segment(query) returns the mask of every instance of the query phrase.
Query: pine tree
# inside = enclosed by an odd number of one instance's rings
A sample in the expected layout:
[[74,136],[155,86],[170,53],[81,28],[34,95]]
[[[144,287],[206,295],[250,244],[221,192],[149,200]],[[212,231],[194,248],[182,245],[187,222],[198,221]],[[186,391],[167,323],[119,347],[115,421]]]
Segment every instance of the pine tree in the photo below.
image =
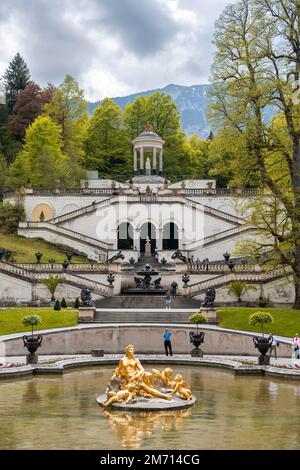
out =
[[67,308],[67,304],[65,298],[63,298],[61,302],[61,308]]
[[74,303],[74,309],[78,309],[80,306],[80,302],[78,297],[77,297]]
[[61,309],[60,301],[58,299],[55,301],[54,310],[56,311],[60,311]]
[[30,73],[27,65],[25,61],[18,52],[10,63],[3,77],[4,81],[5,88],[6,94],[6,103],[10,114],[12,113],[17,97],[18,93],[26,87],[30,80]]

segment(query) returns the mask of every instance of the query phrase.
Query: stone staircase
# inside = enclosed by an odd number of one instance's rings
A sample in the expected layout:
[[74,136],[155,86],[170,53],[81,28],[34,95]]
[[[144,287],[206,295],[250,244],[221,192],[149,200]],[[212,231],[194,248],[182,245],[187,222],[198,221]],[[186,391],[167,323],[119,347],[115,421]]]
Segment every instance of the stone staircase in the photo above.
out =
[[147,323],[151,324],[158,323],[172,324],[183,323],[189,323],[188,317],[199,310],[199,302],[197,309],[127,309],[120,310],[112,309],[97,309],[96,312],[94,322],[97,323]]
[[212,278],[205,281],[202,281],[188,286],[188,295],[191,297],[204,293],[207,288],[218,288],[227,285],[234,280],[238,280],[246,282],[253,284],[258,284],[270,282],[274,280],[282,277],[286,275],[283,269],[278,269],[268,272],[239,273],[234,272],[228,273],[218,276]]
[[[92,292],[102,297],[111,297],[113,289],[108,285],[86,278],[70,272],[64,272],[57,275],[63,283],[75,287],[79,289],[86,288],[90,289]],[[0,272],[19,279],[32,283],[42,282],[44,280],[49,279],[51,274],[28,270],[13,264],[8,263],[0,261]]]
[[[105,299],[100,299],[96,301],[96,307],[102,309],[150,309],[164,309],[165,306],[164,295],[151,295],[147,294],[133,295],[121,295],[115,296]],[[181,296],[177,296],[175,300],[174,298],[171,305],[173,309],[192,309],[199,308],[199,301],[185,297]]]

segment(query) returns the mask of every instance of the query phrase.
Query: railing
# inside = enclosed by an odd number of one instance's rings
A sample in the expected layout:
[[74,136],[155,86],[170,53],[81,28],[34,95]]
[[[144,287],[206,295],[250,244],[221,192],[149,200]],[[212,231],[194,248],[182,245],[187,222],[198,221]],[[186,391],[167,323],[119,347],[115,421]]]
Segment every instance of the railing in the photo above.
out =
[[204,238],[202,240],[198,240],[189,244],[185,244],[183,249],[187,251],[195,251],[198,249],[221,240],[229,238],[240,234],[241,233],[249,231],[254,229],[253,227],[249,227],[241,226],[240,224],[240,226],[232,228]]
[[107,243],[79,233],[63,227],[46,222],[34,222],[31,221],[27,222],[19,222],[19,228],[37,229],[50,231],[66,236],[66,237],[81,241],[91,246],[91,245],[104,250],[109,250],[113,249],[113,243]]
[[88,213],[94,212],[96,210],[101,206],[101,207],[110,205],[113,201],[114,197],[110,197],[110,198],[100,201],[93,203],[89,205],[65,214],[59,216],[51,219],[47,221],[48,223],[57,224],[62,223],[66,221]]
[[[37,272],[43,272],[50,273],[48,272],[58,273],[65,272],[65,270],[62,265],[63,264],[57,263],[19,263],[10,264],[13,266],[32,271]],[[70,263],[67,269],[69,272],[74,273],[72,272],[87,273],[91,272],[94,273],[105,273],[109,271],[109,265],[104,263]]]
[[[213,208],[209,206],[203,205],[201,204],[205,213],[209,214],[236,224],[242,225],[241,224],[245,223],[245,221],[243,218],[221,211],[218,209]],[[192,199],[186,199],[184,202],[193,207],[198,205],[200,203],[199,202],[191,200]]]
[[[211,196],[235,196],[239,197],[246,196],[257,196],[264,193],[261,190],[253,188],[247,188],[240,190],[236,189],[218,188],[213,189],[199,188],[168,188],[176,194],[179,190],[181,195]],[[61,196],[78,195],[82,196],[87,195],[111,195],[117,191],[121,190],[122,188],[117,189],[111,188],[67,188],[57,189],[37,188],[33,188],[26,195],[41,196]],[[15,197],[15,190],[8,190],[3,192],[3,198]]]
[[[72,188],[66,189],[68,188],[56,189],[38,188],[34,188],[29,190],[25,195],[32,196],[30,195],[37,196],[67,196],[78,195],[82,196],[87,195],[112,195],[115,189],[109,188]],[[9,191],[4,191],[3,195],[3,199],[15,196],[16,191],[12,190],[7,190]]]
[[209,279],[205,281],[201,281],[197,283],[193,284],[189,286],[189,295],[195,295],[199,294],[204,291],[208,288],[221,286],[229,283],[234,280],[238,280],[247,282],[252,283],[263,283],[282,276],[287,275],[283,269],[278,269],[268,272],[254,272],[242,273],[232,272]]
[[[223,261],[218,262],[214,262],[204,263],[206,262],[201,262],[189,263],[188,266],[188,271],[197,273],[197,272],[201,273],[206,272],[216,272],[227,273],[231,272],[229,266]],[[234,267],[234,272],[255,272],[259,270],[259,266],[257,265],[241,264],[238,260]],[[234,263],[234,258],[230,260]]]
[[[112,288],[108,285],[82,277],[72,273],[66,272],[62,272],[59,277],[61,281],[79,288],[87,288],[98,294],[106,297],[111,296],[112,292]],[[49,273],[31,271],[15,265],[8,263],[0,262],[0,271],[20,277],[25,280],[29,280],[31,282],[40,282],[49,279]]]
[[185,189],[181,190],[184,194],[188,195],[207,196],[257,196],[263,193],[262,192],[262,191],[258,189],[250,188],[246,188],[241,190],[235,189],[220,188],[210,189],[206,189],[188,188],[190,189]]

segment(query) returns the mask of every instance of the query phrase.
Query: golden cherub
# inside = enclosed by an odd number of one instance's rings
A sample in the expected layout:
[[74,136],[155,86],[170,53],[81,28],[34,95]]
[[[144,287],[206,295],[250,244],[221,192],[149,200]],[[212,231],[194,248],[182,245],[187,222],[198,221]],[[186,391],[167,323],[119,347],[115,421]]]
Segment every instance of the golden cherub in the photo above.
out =
[[182,375],[181,374],[177,374],[174,378],[175,385],[172,391],[172,395],[178,394],[180,398],[187,400],[191,400],[192,398],[192,393],[190,387],[184,380]]

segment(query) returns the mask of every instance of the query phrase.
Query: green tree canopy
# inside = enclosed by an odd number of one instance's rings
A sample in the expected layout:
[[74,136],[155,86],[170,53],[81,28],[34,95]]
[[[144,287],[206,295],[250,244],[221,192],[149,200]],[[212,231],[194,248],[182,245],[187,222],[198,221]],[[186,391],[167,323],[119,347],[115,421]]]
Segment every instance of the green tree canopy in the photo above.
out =
[[129,136],[124,127],[122,111],[120,107],[111,99],[105,98],[95,110],[89,124],[87,133],[86,146],[86,164],[89,169],[97,169],[103,177],[122,174],[130,171],[131,165],[131,145]]
[[9,112],[12,113],[17,97],[18,93],[26,87],[30,80],[30,73],[27,65],[25,61],[18,52],[10,63],[3,76],[6,94],[6,101]]
[[39,116],[27,129],[23,148],[10,168],[8,181],[11,187],[18,187],[26,184],[29,178],[34,187],[52,187],[59,178],[63,183],[68,183],[69,164],[69,160],[62,152],[62,143],[61,128],[49,116]]
[[[85,156],[84,147],[84,143],[86,136],[88,121],[87,109],[88,105],[84,97],[84,92],[72,76],[67,75],[63,83],[59,86],[50,102],[44,105],[43,110],[49,116],[62,128],[62,141],[63,145],[62,150],[69,158],[71,162],[73,179],[72,184],[74,185],[83,176],[82,167]],[[69,173],[68,178],[72,176]]]

